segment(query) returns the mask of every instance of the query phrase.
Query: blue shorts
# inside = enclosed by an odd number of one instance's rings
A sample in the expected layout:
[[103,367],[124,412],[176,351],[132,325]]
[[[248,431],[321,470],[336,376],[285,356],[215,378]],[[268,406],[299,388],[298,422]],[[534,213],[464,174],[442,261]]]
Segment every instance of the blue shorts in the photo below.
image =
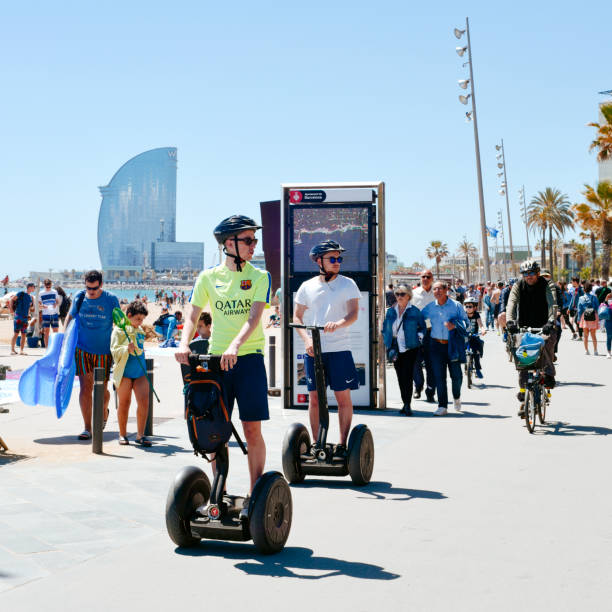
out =
[[43,328],[48,328],[52,327],[54,330],[59,328],[59,314],[47,315],[43,315],[43,325],[42,323]]
[[238,356],[236,365],[230,370],[222,372],[223,385],[227,400],[227,405],[231,415],[235,399],[238,404],[240,421],[260,421],[269,420],[267,375],[262,354],[253,353],[245,355]]
[[[325,375],[326,386],[328,386],[334,391],[355,390],[359,388],[359,383],[357,371],[354,362],[351,351],[340,351],[338,352],[323,352],[322,357]],[[314,358],[305,354],[305,370],[307,381],[307,387],[309,391],[315,391],[316,387],[314,369]]]
[[19,318],[15,315],[14,322],[14,333],[17,334],[21,333],[22,334],[26,334],[28,325],[28,320],[27,316],[23,319]]

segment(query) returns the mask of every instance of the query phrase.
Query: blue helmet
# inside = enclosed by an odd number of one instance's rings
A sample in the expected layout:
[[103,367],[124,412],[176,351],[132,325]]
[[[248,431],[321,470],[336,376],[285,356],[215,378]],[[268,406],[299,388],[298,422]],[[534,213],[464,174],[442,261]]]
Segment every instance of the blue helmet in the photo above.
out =
[[309,254],[312,261],[316,263],[317,258],[322,257],[326,253],[336,251],[341,252],[345,252],[345,249],[338,243],[332,240],[326,240],[312,247]]

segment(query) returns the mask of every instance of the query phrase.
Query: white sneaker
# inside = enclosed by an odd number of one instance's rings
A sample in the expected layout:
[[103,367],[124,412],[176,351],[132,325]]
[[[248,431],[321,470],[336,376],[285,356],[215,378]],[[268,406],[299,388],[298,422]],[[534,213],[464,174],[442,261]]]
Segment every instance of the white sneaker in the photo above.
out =
[[433,412],[433,415],[436,416],[443,416],[447,414],[447,410],[445,407],[439,406],[437,410]]
[[598,356],[598,351],[596,350],[594,350],[593,355]]
[[607,357],[607,359],[612,359],[612,353],[608,352]]
[[454,399],[454,409],[459,412],[461,412],[462,408],[460,399]]
[[590,355],[590,353],[588,349],[586,350],[585,351],[585,355]]

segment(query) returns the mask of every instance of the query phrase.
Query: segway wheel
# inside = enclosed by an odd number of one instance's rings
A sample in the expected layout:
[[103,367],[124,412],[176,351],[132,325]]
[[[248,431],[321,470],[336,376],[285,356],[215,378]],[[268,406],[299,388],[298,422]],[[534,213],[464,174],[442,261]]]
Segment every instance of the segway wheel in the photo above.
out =
[[292,521],[292,501],[290,488],[281,474],[277,472],[268,472],[258,480],[253,491],[249,513],[249,523],[250,531],[253,541],[260,553],[267,554],[276,553],[283,549],[289,535]]
[[374,463],[374,447],[373,438],[371,432],[366,425],[358,425],[351,431],[348,444],[348,467],[349,473],[354,484],[361,486],[367,484],[370,480],[372,475]]
[[282,461],[284,474],[288,482],[292,484],[300,483],[304,480],[305,475],[301,467],[301,462],[300,457],[309,451],[311,444],[309,433],[305,426],[300,423],[295,423],[290,426],[285,435],[282,448]]
[[166,523],[168,534],[175,544],[181,547],[192,547],[199,544],[200,539],[192,535],[189,523],[196,509],[206,503],[210,497],[211,487],[209,479],[202,470],[194,466],[187,466],[178,473],[169,491],[166,506]]

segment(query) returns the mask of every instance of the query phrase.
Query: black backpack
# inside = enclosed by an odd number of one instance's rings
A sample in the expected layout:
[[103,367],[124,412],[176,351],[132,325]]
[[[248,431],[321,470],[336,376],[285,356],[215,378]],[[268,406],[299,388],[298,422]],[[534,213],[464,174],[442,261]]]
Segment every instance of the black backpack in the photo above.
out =
[[185,414],[190,440],[193,446],[195,454],[199,454],[208,460],[207,454],[215,452],[220,446],[228,442],[233,432],[232,423],[227,409],[225,396],[222,385],[219,358],[211,358],[207,367],[205,364],[199,365],[192,364],[186,394],[186,402]]

